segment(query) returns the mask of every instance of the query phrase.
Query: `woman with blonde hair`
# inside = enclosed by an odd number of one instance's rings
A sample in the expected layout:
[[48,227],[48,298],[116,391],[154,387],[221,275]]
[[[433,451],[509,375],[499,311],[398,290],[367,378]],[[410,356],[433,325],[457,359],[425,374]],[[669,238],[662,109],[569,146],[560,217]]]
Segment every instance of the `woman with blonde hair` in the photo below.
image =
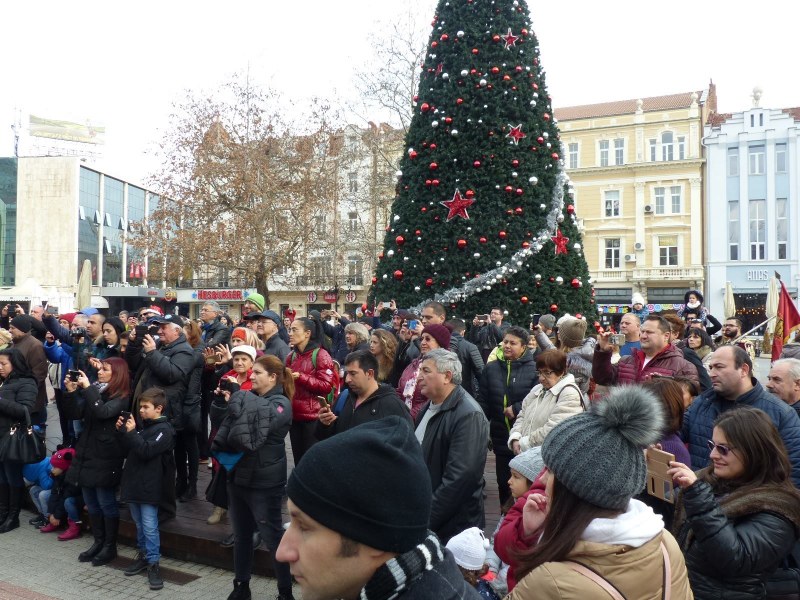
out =
[[369,344],[369,351],[376,357],[379,367],[377,375],[377,380],[381,383],[392,383],[390,380],[394,370],[394,363],[397,350],[397,338],[391,333],[382,329],[376,329],[371,332]]

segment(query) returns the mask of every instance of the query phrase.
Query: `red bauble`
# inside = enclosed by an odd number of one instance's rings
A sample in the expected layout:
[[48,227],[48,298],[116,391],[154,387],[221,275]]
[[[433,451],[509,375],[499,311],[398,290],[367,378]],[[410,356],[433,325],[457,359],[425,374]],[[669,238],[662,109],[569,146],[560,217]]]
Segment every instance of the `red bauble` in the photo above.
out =
[[438,164],[435,162],[431,162],[429,166],[430,170],[435,170],[438,168]]
[[513,191],[513,187],[509,185],[508,185],[504,187],[505,192],[510,193]]
[[537,142],[540,144],[544,144],[544,138],[542,136],[538,136],[540,137],[537,137]]
[[430,287],[433,285],[434,281],[432,278],[428,278],[425,283],[426,285],[426,286]]
[[520,164],[518,159],[515,159],[511,161],[512,167],[517,168],[519,165]]
[[555,152],[551,154],[551,156],[554,160],[558,160],[559,158],[559,154]]
[[382,252],[381,251],[378,255],[378,259],[381,260],[384,258],[384,253]]
[[491,68],[491,73],[496,74],[498,74],[500,70],[497,66],[495,66]]
[[464,249],[467,245],[467,241],[464,239],[460,239],[457,241],[457,245],[459,249]]
[[473,48],[472,50],[472,54],[475,55],[477,55],[479,53],[479,49],[477,48]]
[[437,179],[433,179],[432,181],[432,185],[435,187],[439,185],[440,181]]
[[501,37],[497,34],[495,34],[492,38],[492,39],[495,43],[500,41],[501,39]]
[[555,313],[558,312],[558,305],[556,304],[551,304],[550,309],[551,313]]
[[403,276],[403,271],[398,269],[399,270],[394,271],[394,278],[398,280],[402,280]]
[[415,229],[415,235],[419,236],[421,235],[421,231],[417,229],[416,231]]
[[422,213],[426,213],[427,211],[427,207],[423,207],[425,206],[421,207],[421,209],[420,209]]
[[552,284],[552,282],[555,282],[555,277],[551,276],[550,278],[549,276],[549,280]]
[[480,243],[483,244],[487,243],[487,241],[488,241],[486,237],[480,237],[479,240]]
[[571,282],[572,287],[578,289],[576,288],[580,288],[582,285],[581,281],[577,278],[573,278]]
[[412,98],[413,101],[416,102],[417,102],[419,98],[418,95],[414,95]]
[[473,165],[475,168],[479,168],[481,166],[481,162],[479,160],[475,160],[473,163]]
[[425,181],[425,185],[428,186],[430,186],[432,182],[430,181],[432,180],[428,179]]
[[523,304],[527,304],[529,301],[528,297],[527,296],[523,296],[520,298],[520,302]]
[[566,206],[566,209],[568,214],[573,214],[575,213],[575,209],[574,205],[570,204]]
[[542,116],[545,121],[549,121],[550,120],[550,116],[549,113],[544,113]]
[[463,98],[459,98],[456,100],[456,104],[458,105],[461,105],[463,102]]
[[410,150],[408,154],[411,159],[417,158],[418,154],[415,150]]
[[518,207],[514,209],[514,213],[518,216],[523,214],[523,210],[522,207]]
[[581,313],[576,313],[575,318],[581,320],[583,317]]
[[503,80],[505,81],[509,81],[511,79],[510,75],[507,75],[507,74],[503,76]]
[[438,46],[438,42],[437,41],[433,41],[431,44],[432,49],[433,48],[436,48]]
[[437,147],[435,143],[431,143],[429,147],[430,147],[431,150],[436,150]]
[[522,247],[526,249],[529,248],[530,244],[529,242],[525,241],[523,241],[521,245]]
[[515,71],[518,72],[522,72],[523,68],[521,65],[517,65],[515,68]]
[[452,123],[452,118],[450,117],[446,117],[445,119],[445,123],[449,125],[450,124]]
[[465,195],[468,198],[473,198],[475,194],[474,190],[466,190]]
[[498,235],[500,239],[506,239],[507,235],[506,231],[500,231]]
[[405,239],[402,235],[398,235],[395,240],[397,245],[400,246],[401,246],[405,243]]
[[378,279],[377,277],[373,276],[372,279],[372,283],[373,285],[377,283]]
[[517,188],[515,191],[516,195],[520,196],[523,195],[524,192],[522,188]]
[[444,33],[440,38],[441,41],[448,41],[449,39],[449,37],[447,33]]
[[422,112],[426,112],[430,109],[430,105],[427,103],[423,103],[420,107],[420,108]]

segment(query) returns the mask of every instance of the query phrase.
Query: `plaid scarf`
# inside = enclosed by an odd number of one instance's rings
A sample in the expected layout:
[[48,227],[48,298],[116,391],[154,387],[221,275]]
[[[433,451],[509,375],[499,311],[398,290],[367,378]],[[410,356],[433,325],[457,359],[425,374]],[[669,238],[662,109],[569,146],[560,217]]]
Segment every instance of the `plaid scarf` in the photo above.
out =
[[433,532],[429,532],[428,537],[420,544],[411,550],[388,561],[378,569],[360,592],[359,600],[392,600],[396,598],[413,584],[424,572],[432,569],[439,563],[444,560],[445,550],[438,538]]

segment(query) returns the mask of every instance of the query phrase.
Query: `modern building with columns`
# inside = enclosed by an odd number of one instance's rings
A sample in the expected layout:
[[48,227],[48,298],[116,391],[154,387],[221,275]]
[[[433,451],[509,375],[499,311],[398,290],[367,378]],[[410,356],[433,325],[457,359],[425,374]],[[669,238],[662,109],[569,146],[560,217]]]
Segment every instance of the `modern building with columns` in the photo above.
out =
[[641,293],[652,310],[669,310],[682,304],[685,290],[704,287],[703,206],[704,159],[701,145],[704,124],[716,108],[716,91],[712,82],[707,89],[661,96],[555,109],[564,161],[575,190],[574,201],[583,229],[585,256],[595,285],[598,310],[610,321],[629,306],[633,292]]

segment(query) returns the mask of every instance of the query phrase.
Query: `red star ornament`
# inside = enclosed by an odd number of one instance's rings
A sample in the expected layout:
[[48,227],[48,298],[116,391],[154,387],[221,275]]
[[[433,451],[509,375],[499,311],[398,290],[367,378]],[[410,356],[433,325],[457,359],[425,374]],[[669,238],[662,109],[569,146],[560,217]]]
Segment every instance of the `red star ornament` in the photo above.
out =
[[522,125],[513,126],[509,123],[510,130],[505,137],[512,139],[514,145],[518,145],[519,141],[528,136],[521,131]]
[[551,239],[555,245],[555,255],[568,253],[567,245],[569,241],[569,238],[564,236],[558,228],[556,234]]
[[452,200],[439,202],[449,210],[446,220],[449,221],[457,217],[461,217],[468,220],[470,218],[467,212],[467,208],[475,202],[475,199],[469,199],[462,197],[459,189],[456,189]]
[[519,39],[519,37],[513,35],[511,28],[509,28],[507,34],[501,37],[505,43],[505,49],[509,49],[514,46]]

